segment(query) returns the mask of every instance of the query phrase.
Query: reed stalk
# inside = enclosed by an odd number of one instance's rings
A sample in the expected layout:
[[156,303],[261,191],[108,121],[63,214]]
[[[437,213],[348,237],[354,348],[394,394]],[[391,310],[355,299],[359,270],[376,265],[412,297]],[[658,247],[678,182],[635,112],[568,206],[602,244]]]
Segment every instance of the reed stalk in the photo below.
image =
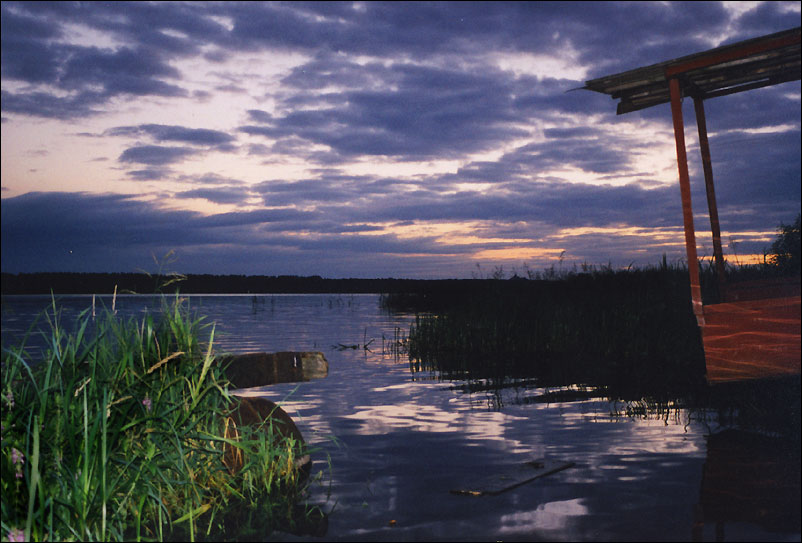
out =
[[[167,301],[160,315],[125,320],[108,310],[93,319],[91,307],[81,314],[69,334],[55,300],[45,316],[47,347],[43,360],[32,361],[24,342],[3,352],[2,367],[2,521],[3,539],[23,537],[29,540],[150,540],[234,537],[246,530],[266,538],[278,525],[292,522],[286,518],[306,492],[294,460],[304,453],[302,446],[269,431],[241,427],[239,439],[226,438],[225,417],[237,400],[229,395],[226,378],[214,361],[214,327],[191,315],[178,296],[170,305]],[[231,474],[223,464],[224,446],[237,448],[246,461],[239,471]]]

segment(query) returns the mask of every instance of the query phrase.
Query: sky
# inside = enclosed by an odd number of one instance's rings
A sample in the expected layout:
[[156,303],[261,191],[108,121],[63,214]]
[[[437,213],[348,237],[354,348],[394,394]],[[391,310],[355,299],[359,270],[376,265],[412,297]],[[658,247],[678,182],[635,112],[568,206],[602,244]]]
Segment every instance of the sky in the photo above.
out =
[[[314,275],[331,278],[469,278],[586,266],[656,266],[664,254],[674,264],[685,258],[675,145],[669,104],[619,116],[610,96],[579,89],[585,81],[800,25],[800,2],[496,2],[484,3],[323,2],[247,3],[2,2],[2,272],[176,272],[189,274]],[[770,245],[780,224],[792,224],[800,210],[800,81],[705,101],[724,250],[731,262],[747,262]],[[699,257],[710,259],[712,250],[692,102],[686,99],[684,108]]]

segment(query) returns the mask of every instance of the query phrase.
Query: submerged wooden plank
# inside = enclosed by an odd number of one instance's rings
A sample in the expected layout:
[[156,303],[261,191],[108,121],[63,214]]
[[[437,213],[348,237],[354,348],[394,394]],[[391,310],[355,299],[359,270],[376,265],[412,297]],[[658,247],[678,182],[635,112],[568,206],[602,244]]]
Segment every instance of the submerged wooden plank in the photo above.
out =
[[574,466],[574,463],[554,460],[539,459],[513,465],[489,475],[485,475],[474,481],[470,481],[450,491],[454,494],[475,496],[496,495],[540,478]]
[[802,354],[800,347],[800,313],[801,309],[800,296],[793,297],[743,301],[705,306],[705,325],[702,331],[707,371],[707,380],[711,383],[768,378],[800,374],[800,358]]

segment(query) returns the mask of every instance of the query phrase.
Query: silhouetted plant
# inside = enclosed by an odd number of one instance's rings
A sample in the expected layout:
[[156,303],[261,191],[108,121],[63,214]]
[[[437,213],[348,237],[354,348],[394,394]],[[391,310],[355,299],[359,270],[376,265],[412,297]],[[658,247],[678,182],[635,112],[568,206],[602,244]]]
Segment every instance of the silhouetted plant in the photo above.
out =
[[790,273],[796,274],[800,274],[801,262],[802,243],[800,239],[800,214],[798,214],[794,223],[790,225],[781,224],[778,228],[778,237],[772,244],[769,249],[769,263],[777,266]]

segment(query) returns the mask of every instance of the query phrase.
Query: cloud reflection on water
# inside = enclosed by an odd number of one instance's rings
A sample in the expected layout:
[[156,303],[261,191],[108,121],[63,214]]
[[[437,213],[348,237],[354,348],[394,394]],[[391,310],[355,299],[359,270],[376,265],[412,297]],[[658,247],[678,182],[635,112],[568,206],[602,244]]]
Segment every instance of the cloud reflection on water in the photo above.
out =
[[[326,540],[452,540],[456,539],[595,540],[688,540],[695,506],[699,503],[702,469],[707,457],[707,437],[716,427],[714,416],[673,408],[667,413],[634,414],[640,406],[598,399],[546,403],[530,400],[549,392],[543,388],[519,386],[496,391],[460,388],[463,382],[440,380],[436,374],[414,374],[405,360],[364,351],[323,348],[330,366],[328,378],[236,391],[247,396],[263,396],[281,404],[313,447],[314,474],[323,472],[322,484],[311,486],[311,500],[328,511],[335,506]],[[257,350],[313,350],[315,344],[329,346],[341,342],[364,342],[364,338],[392,337],[395,328],[407,329],[412,316],[388,316],[378,309],[378,297],[359,297],[339,303],[329,296],[275,297],[276,311],[252,312],[250,297],[191,297],[193,304],[214,320],[225,324],[231,350],[242,352],[237,341]],[[575,462],[576,466],[495,496],[476,498],[449,494],[454,483],[533,458],[540,457]],[[22,324],[14,319],[32,318],[48,299],[4,299],[3,337]],[[72,316],[92,303],[88,298],[65,298],[64,325],[71,324]],[[120,313],[139,315],[146,298],[132,297],[121,304]],[[766,532],[756,532],[756,540],[766,539]]]
[[553,533],[553,537],[563,540],[568,540],[573,517],[585,516],[589,511],[588,507],[583,504],[584,499],[578,498],[569,500],[563,500],[539,504],[535,510],[524,512],[518,512],[501,516],[500,533],[507,535],[518,534],[524,534],[536,532],[541,533]]

